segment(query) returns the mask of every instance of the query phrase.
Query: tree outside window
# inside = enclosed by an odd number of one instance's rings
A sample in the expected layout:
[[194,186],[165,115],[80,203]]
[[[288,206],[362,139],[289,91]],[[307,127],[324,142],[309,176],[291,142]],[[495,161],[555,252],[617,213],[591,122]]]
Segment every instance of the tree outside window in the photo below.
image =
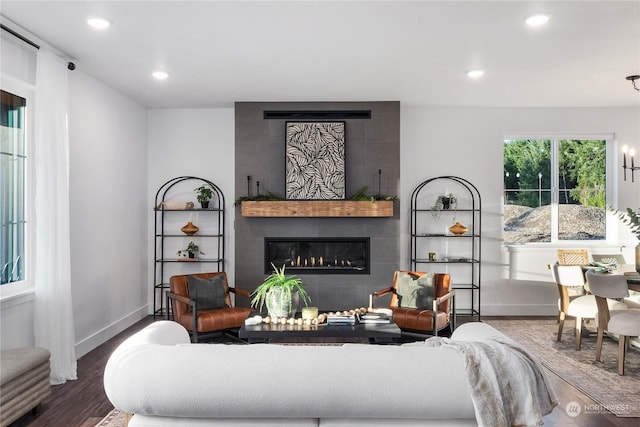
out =
[[520,243],[599,240],[606,240],[606,140],[572,139],[520,139],[504,141],[504,243]]

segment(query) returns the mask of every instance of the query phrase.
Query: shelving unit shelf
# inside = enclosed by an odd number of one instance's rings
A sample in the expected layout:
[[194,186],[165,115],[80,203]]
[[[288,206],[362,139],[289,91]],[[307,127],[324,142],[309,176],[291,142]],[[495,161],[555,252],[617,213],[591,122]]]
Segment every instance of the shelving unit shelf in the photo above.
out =
[[[452,277],[453,288],[457,290],[456,303],[456,314],[473,316],[480,320],[481,282],[481,197],[477,188],[466,179],[454,176],[439,176],[420,183],[414,190],[411,197],[411,221],[410,230],[411,236],[410,261],[413,271],[421,271],[448,272]],[[438,196],[452,193],[458,201],[447,209],[436,210],[433,207]],[[468,230],[462,235],[454,235],[447,228],[457,220],[467,226]],[[429,257],[430,253],[435,255],[434,260]]]
[[[224,271],[225,253],[225,198],[219,187],[207,179],[191,176],[181,176],[169,180],[160,187],[155,195],[154,212],[154,276],[153,283],[154,305],[154,318],[165,317],[167,313],[166,292],[169,288],[169,279],[172,275],[202,272]],[[207,184],[212,190],[213,195],[208,208],[165,209],[165,203],[174,203],[180,199],[196,198],[193,189]],[[178,258],[177,251],[185,248],[190,240],[196,243],[204,253],[202,258]],[[199,231],[192,235],[181,232],[181,227],[190,221],[199,227]],[[193,205],[200,205],[195,201]]]

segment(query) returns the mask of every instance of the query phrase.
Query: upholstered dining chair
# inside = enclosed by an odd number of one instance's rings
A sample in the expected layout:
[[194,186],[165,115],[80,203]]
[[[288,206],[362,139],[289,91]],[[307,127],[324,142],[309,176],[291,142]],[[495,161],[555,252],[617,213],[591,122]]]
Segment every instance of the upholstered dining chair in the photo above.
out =
[[558,264],[563,265],[589,265],[589,257],[587,249],[558,249],[557,252],[558,260]]
[[245,320],[253,310],[247,307],[234,307],[231,300],[230,293],[249,298],[250,292],[228,286],[226,272],[212,272],[187,275],[175,275],[170,278],[170,290],[167,294],[169,311],[168,317],[186,328],[191,336],[192,342],[198,342],[205,335],[217,335],[224,334],[237,339],[235,331],[242,326]]
[[450,334],[455,328],[455,291],[451,287],[451,278],[449,274],[406,271],[395,271],[392,285],[371,294],[369,304],[371,309],[375,309],[375,300],[386,295],[390,295],[389,307],[384,307],[391,310],[393,320],[404,333],[428,334],[436,336],[448,326]]
[[640,309],[610,310],[607,300],[611,298],[617,299],[627,297],[629,293],[627,281],[623,275],[596,273],[589,270],[586,275],[592,293],[595,297],[598,309],[596,321],[598,326],[596,352],[596,361],[600,361],[604,335],[604,331],[618,335],[618,375],[624,375],[624,365],[626,353],[629,347],[629,338],[640,336]]
[[564,323],[564,321],[567,316],[575,318],[575,349],[580,351],[581,347],[582,330],[585,319],[595,319],[597,311],[597,305],[594,295],[584,295],[585,278],[582,269],[579,265],[560,265],[556,263],[551,267],[553,279],[557,286],[559,294],[558,306],[559,310],[557,341],[561,341]]

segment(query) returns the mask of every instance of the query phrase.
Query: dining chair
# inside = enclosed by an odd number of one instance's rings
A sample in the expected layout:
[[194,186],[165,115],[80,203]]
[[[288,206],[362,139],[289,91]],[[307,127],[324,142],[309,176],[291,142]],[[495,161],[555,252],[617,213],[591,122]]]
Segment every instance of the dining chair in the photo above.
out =
[[589,257],[587,249],[557,249],[558,263],[561,265],[589,265]]
[[604,331],[618,335],[618,375],[624,375],[624,365],[626,353],[629,347],[629,337],[640,336],[640,309],[611,310],[608,303],[608,299],[615,299],[626,298],[629,294],[628,285],[625,276],[617,274],[606,274],[589,271],[585,274],[592,293],[595,297],[598,309],[596,320],[598,326],[596,352],[596,361],[600,361],[604,335]]
[[558,289],[559,295],[558,305],[559,311],[557,341],[561,341],[564,323],[566,316],[575,317],[575,349],[580,351],[581,347],[582,330],[585,319],[594,319],[597,312],[597,305],[594,295],[584,295],[585,278],[580,265],[564,265],[554,264],[552,267],[552,275]]
[[592,254],[592,258],[594,262],[601,263],[621,265],[626,264],[623,254]]

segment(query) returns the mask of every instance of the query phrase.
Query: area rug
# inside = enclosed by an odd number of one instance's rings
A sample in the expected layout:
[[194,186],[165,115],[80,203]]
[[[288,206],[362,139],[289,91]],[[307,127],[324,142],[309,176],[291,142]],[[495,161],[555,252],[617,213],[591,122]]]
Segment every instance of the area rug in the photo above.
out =
[[125,414],[116,409],[114,409],[102,419],[95,427],[126,427],[126,419]]
[[618,375],[617,370],[618,342],[605,336],[600,363],[595,361],[596,338],[593,332],[590,337],[582,337],[582,351],[575,351],[574,322],[565,320],[562,341],[556,341],[558,324],[553,318],[543,320],[483,320],[487,323],[521,344],[534,354],[545,367],[588,396],[604,408],[619,417],[640,417],[640,350],[631,347],[626,357],[625,376]]

